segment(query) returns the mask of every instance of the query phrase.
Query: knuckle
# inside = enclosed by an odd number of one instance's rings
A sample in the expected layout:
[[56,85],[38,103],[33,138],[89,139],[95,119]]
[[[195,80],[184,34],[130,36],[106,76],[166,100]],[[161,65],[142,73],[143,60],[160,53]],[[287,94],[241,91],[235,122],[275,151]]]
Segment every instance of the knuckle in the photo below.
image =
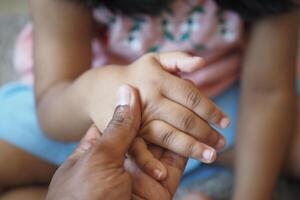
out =
[[209,106],[205,111],[204,115],[208,118],[211,119],[215,117],[216,117],[217,113],[216,115],[216,107],[214,106]]
[[203,137],[201,137],[203,141],[208,141],[213,132],[211,128],[207,127],[209,128],[206,128],[202,129],[202,133],[201,136]]
[[156,53],[150,52],[148,53],[147,53],[138,60],[142,61],[144,64],[145,60],[147,62],[155,60],[158,56],[158,54]]
[[220,137],[219,138],[217,134],[214,134],[212,135],[210,141],[211,139],[211,145],[213,146],[217,145],[218,142]]
[[[143,111],[142,120],[143,124],[147,124],[152,122],[151,121],[156,119],[156,115],[161,113],[161,107],[157,105],[161,104],[161,97],[159,95],[155,94],[154,93],[152,101],[147,102],[146,100],[145,105]],[[150,97],[150,94],[149,95]]]
[[125,129],[128,129],[133,127],[133,123],[132,116],[127,114],[128,108],[125,108],[125,106],[119,106],[115,111],[114,115],[107,128],[107,130]]
[[175,131],[173,129],[169,128],[165,130],[164,129],[161,140],[163,144],[166,144],[164,145],[168,146],[173,143],[174,139],[174,133]]
[[141,165],[142,169],[146,169],[147,170],[148,169],[149,171],[152,167],[153,161],[149,159],[140,159],[140,167]]
[[147,78],[147,85],[148,83],[147,91],[144,92],[148,94],[147,96],[152,99],[153,99],[154,102],[160,100],[162,98],[161,93],[162,90],[164,86],[163,80],[163,75],[159,73],[155,72],[152,73],[156,75],[152,77],[152,76]]
[[194,108],[198,107],[199,106],[201,101],[202,101],[202,97],[197,93],[190,89],[186,98],[186,104],[191,107]]
[[193,115],[189,114],[186,115],[182,117],[182,123],[181,121],[182,127],[185,131],[186,130],[191,130],[193,127],[195,123],[195,119]]
[[177,168],[184,165],[183,162],[183,160],[181,159],[177,159],[179,158],[173,157],[175,156],[171,154],[173,153],[165,153],[163,157],[163,160],[165,164],[172,167]]
[[159,130],[161,130],[157,127],[159,127],[157,122],[155,121],[157,120],[153,120],[149,121],[150,122],[144,124],[143,128],[141,129],[140,133],[143,137],[144,138],[152,135],[152,133],[154,133],[158,131]]
[[188,143],[187,143],[184,148],[186,153],[187,153],[187,157],[188,156],[194,155],[196,151],[196,147],[197,143],[196,141],[192,141]]
[[96,148],[93,148],[91,152],[93,152],[90,154],[95,155],[108,155],[109,152],[109,154],[111,153],[110,148],[111,150],[110,144],[108,144],[108,143],[101,140],[100,140],[98,144],[94,147]]

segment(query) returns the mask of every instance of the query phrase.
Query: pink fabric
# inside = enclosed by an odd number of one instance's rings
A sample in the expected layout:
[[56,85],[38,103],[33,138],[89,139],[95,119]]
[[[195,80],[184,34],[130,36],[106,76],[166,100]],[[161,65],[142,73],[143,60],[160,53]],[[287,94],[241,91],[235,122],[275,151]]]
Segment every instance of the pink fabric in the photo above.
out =
[[[205,93],[211,96],[216,95],[228,87],[238,78],[240,55],[231,56],[230,58],[224,57],[225,54],[241,45],[243,32],[242,28],[243,24],[237,14],[229,11],[220,10],[213,0],[175,0],[173,5],[170,11],[165,11],[161,16],[157,17],[141,16],[137,18],[128,17],[120,15],[112,15],[108,10],[101,8],[94,11],[94,16],[97,21],[106,27],[106,33],[107,37],[100,37],[93,40],[92,45],[94,55],[93,64],[93,68],[107,64],[127,64],[150,51],[164,52],[167,51],[184,51],[195,55],[204,57],[208,63],[206,67],[192,74],[182,74],[182,78],[187,78],[195,82],[198,87]],[[15,56],[15,64],[17,68],[23,75],[22,81],[28,83],[32,83],[33,79],[32,70],[33,66],[32,55],[32,26],[28,24],[21,34],[17,41]]]
[[16,42],[16,44],[13,58],[13,62],[16,69],[21,75],[21,82],[28,84],[32,84],[33,82],[33,53],[32,28],[31,24],[27,24],[26,26],[20,34]]

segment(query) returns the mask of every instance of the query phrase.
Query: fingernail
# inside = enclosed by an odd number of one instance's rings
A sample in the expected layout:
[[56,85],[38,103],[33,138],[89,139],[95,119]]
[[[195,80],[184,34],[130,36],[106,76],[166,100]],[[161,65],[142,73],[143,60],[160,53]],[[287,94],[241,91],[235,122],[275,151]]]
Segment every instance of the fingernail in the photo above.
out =
[[225,117],[221,119],[220,124],[221,128],[224,128],[228,127],[228,126],[230,122],[230,120],[226,117]]
[[88,142],[89,143],[84,144],[82,147],[82,149],[86,151],[90,149],[92,145],[92,144]]
[[192,59],[198,62],[202,62],[200,63],[203,64],[205,63],[205,60],[203,58],[195,56],[193,56]]
[[93,145],[89,142],[85,142],[87,143],[81,144],[80,148],[79,146],[79,151],[83,153],[89,150],[92,146]]
[[215,147],[218,149],[220,149],[224,148],[224,147],[226,143],[225,139],[224,138],[220,138],[218,141],[218,142]]
[[130,86],[124,85],[122,86],[120,86],[119,90],[118,88],[117,97],[117,106],[123,106],[130,105],[131,97],[131,93],[129,87]]
[[212,162],[213,157],[214,153],[213,151],[209,149],[205,149],[202,154],[203,159],[207,162]]
[[159,169],[155,169],[154,172],[155,178],[156,176],[159,180],[161,178],[163,174]]

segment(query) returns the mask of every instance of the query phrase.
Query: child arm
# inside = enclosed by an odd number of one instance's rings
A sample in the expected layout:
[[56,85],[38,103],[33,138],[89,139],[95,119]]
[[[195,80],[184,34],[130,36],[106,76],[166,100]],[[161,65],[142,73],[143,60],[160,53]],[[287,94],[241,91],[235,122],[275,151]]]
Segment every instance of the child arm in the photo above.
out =
[[253,25],[250,39],[245,56],[244,65],[242,76],[241,97],[237,135],[236,150],[236,171],[234,200],[244,199],[245,200],[249,199],[263,200],[272,199],[272,192],[275,185],[288,148],[289,139],[293,131],[296,113],[296,94],[295,89],[297,40],[298,36],[298,17],[297,13],[292,13],[281,16],[271,17],[260,21]]
[[[77,135],[89,126],[78,123],[73,123],[81,120],[75,120],[80,116],[81,106],[76,105],[86,92],[82,91],[76,93],[72,90],[68,89],[74,80],[82,73],[89,69],[91,61],[91,49],[90,45],[92,34],[92,23],[90,10],[79,3],[75,4],[64,0],[30,0],[30,5],[32,13],[32,17],[34,26],[34,52],[35,74],[35,88],[36,104],[38,116],[42,129],[51,137],[58,138],[53,133],[69,132],[70,122],[73,124],[73,134]],[[64,131],[58,130],[63,123],[66,127]],[[74,130],[78,130],[77,134]]]
[[[169,73],[176,73],[183,70],[190,72],[203,66],[203,59],[195,57],[179,52],[156,54],[148,54],[142,57],[127,67],[114,65],[108,66],[98,69],[90,69],[91,61],[91,40],[93,36],[93,21],[90,9],[80,2],[65,0],[31,0],[31,7],[33,12],[36,79],[35,88],[38,117],[43,131],[52,138],[60,140],[78,140],[93,122],[102,131],[113,114],[116,100],[116,92],[120,85],[127,83],[139,89],[142,104],[143,114],[142,136],[149,142],[171,150],[181,155],[198,159],[209,163],[215,160],[216,154],[214,148],[223,148],[225,140],[207,121],[223,128],[228,125],[229,120],[223,112],[210,100],[201,94],[193,84],[183,80]],[[137,151],[133,150],[138,160],[146,165],[151,158],[147,160],[141,150],[146,146],[137,146]]]

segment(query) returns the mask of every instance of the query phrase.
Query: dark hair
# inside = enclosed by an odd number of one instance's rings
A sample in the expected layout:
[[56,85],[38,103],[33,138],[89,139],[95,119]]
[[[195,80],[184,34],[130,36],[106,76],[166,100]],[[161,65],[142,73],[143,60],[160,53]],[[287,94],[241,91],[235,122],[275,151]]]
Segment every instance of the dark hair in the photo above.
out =
[[165,9],[166,9],[172,0],[87,0],[88,5],[93,7],[104,6],[106,7],[113,12],[118,13],[120,13],[126,15],[136,15],[141,14],[154,15],[158,15]]
[[[284,13],[289,11],[296,7],[295,3],[292,2],[292,0],[215,0],[219,5],[223,9],[228,9],[236,12],[240,14],[243,19],[248,22],[252,22],[270,15],[276,15]],[[147,14],[150,15],[159,15],[163,10],[168,8],[168,6],[173,0],[86,0],[88,4],[93,7],[102,6],[106,7],[113,12],[117,13],[121,13],[125,15]]]
[[292,0],[216,0],[216,1],[220,6],[221,7],[225,9],[229,9],[237,12],[245,21],[252,22],[270,15],[276,15],[284,13],[290,11],[295,8],[297,7],[295,3],[292,2]]

